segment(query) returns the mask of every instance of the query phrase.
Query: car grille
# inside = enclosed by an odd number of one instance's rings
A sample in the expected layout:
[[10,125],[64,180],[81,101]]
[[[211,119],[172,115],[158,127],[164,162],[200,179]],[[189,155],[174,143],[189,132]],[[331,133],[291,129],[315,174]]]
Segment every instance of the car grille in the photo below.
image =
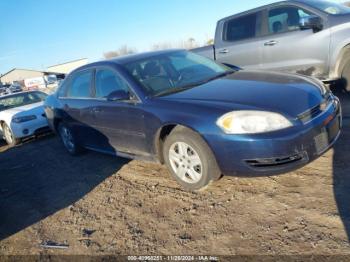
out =
[[286,157],[282,157],[272,158],[262,159],[246,160],[245,162],[250,166],[254,168],[271,168],[286,165],[297,162],[302,160],[306,158],[306,153],[301,153],[293,155]]
[[328,94],[322,103],[298,115],[298,119],[302,121],[304,123],[306,123],[310,121],[322,113],[328,106],[333,100],[331,95],[329,94]]

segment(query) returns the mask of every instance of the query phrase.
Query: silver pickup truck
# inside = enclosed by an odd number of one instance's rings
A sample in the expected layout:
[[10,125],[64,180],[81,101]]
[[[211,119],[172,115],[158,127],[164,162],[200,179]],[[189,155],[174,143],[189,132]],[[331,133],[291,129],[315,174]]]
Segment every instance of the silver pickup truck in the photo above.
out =
[[326,82],[342,80],[345,88],[350,92],[350,8],[343,5],[328,1],[310,0],[290,0],[276,3],[254,9],[222,19],[217,24],[214,45],[191,50],[197,53],[219,61],[219,62],[249,69],[259,69],[297,73],[315,77]]

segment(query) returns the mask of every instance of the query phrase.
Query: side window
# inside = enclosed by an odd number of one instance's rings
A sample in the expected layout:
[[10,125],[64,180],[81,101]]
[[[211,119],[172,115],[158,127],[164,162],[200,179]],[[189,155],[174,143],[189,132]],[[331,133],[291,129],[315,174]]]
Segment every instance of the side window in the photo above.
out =
[[67,88],[69,80],[67,77],[64,81],[63,79],[63,83],[62,81],[60,85],[59,83],[59,86],[57,90],[58,96],[61,97],[65,97],[66,95]]
[[80,98],[86,98],[90,97],[90,90],[92,75],[92,71],[88,70],[90,71],[86,71],[78,73],[74,76],[71,78],[70,85],[67,92],[67,97]]
[[246,39],[253,38],[256,36],[257,20],[257,13],[253,13],[255,14],[252,14],[237,18],[231,20],[226,23],[225,28],[225,37],[224,37],[226,41],[237,41]]
[[95,96],[98,98],[105,98],[109,96],[112,92],[118,91],[122,91],[129,92],[129,88],[126,82],[117,75],[117,74],[110,70],[106,69],[98,69],[96,73],[96,82],[95,86],[96,90]]
[[268,21],[269,33],[273,34],[291,31],[298,30],[300,29],[300,18],[304,18],[312,15],[312,14],[302,9],[295,7],[278,7],[280,8],[273,9],[269,11],[268,17]]

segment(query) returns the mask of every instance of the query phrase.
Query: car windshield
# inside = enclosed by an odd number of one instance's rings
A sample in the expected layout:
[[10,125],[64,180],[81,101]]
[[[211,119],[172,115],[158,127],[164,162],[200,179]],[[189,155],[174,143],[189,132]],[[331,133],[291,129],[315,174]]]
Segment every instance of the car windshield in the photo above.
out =
[[350,12],[350,7],[345,6],[345,5],[332,2],[328,1],[318,0],[317,1],[313,0],[314,1],[308,1],[308,5],[309,4],[315,8],[325,12],[332,15],[336,15],[349,14]]
[[201,84],[233,72],[233,70],[223,65],[218,64],[211,60],[187,51],[176,51],[156,56],[130,63],[125,65],[130,74],[142,85],[147,93],[152,96],[160,96],[181,91]]
[[23,93],[14,95],[10,95],[5,97],[0,98],[0,112],[6,110],[30,104],[37,103],[43,101],[44,101],[47,96],[45,93],[39,92],[29,92],[27,93]]

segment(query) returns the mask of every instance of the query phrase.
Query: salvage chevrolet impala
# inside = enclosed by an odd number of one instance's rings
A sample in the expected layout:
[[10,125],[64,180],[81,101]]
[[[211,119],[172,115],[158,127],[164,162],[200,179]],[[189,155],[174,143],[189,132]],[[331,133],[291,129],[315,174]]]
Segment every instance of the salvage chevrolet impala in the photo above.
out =
[[69,75],[55,94],[48,97],[45,102],[45,111],[51,128],[60,135],[64,145],[70,154],[76,154],[85,148],[124,157],[158,161],[166,164],[175,180],[188,190],[199,190],[224,175],[250,176],[278,174],[298,168],[317,158],[333,145],[339,136],[341,127],[341,109],[339,101],[321,82],[310,77],[287,74],[232,69],[190,52],[179,50],[168,50],[127,56],[94,63],[78,68]]

